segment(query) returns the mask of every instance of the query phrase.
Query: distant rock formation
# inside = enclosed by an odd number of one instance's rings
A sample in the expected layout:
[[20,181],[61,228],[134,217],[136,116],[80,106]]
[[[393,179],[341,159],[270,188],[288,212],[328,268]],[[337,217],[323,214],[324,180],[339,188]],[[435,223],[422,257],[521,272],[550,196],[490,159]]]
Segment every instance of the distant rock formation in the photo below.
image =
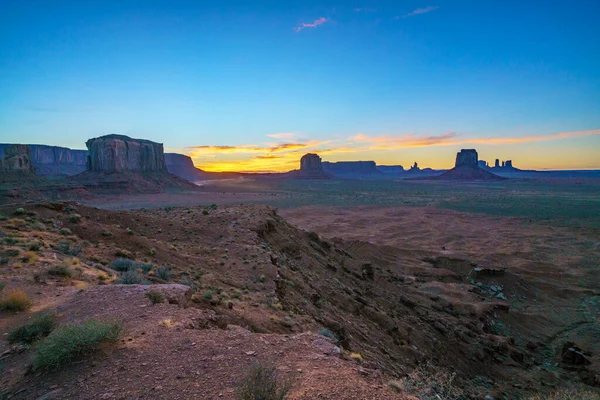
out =
[[404,173],[405,171],[404,167],[402,165],[388,166],[381,165],[377,165],[377,169],[381,172],[382,172],[386,174],[395,174]]
[[298,177],[307,178],[316,178],[316,179],[328,177],[323,168],[321,157],[316,154],[312,153],[307,153],[301,158],[300,163],[300,169],[297,175]]
[[496,158],[494,167],[496,168],[500,167],[500,162],[498,158],[497,160]]
[[487,162],[488,161],[480,160],[478,161],[478,165],[480,168],[487,169],[489,168],[489,166]]
[[478,161],[478,155],[475,149],[463,149],[456,155],[455,167],[439,176],[429,178],[429,179],[444,180],[500,180],[504,178],[498,176],[481,168],[480,167]]
[[87,170],[93,172],[105,172],[107,173],[131,171],[136,172],[167,172],[162,144],[142,139],[133,139],[123,135],[107,135],[97,138],[90,139],[85,143],[89,151],[87,161]]
[[16,144],[5,146],[4,151],[4,155],[0,163],[0,169],[2,172],[13,173],[36,173],[32,161],[31,151],[28,145]]
[[375,161],[344,161],[342,162],[322,162],[323,170],[327,173],[333,175],[359,175],[382,174],[377,168]]
[[408,171],[409,172],[419,172],[421,171],[419,167],[418,168],[418,163],[416,162],[414,162],[413,167],[412,165]]
[[456,155],[455,167],[463,166],[478,167],[478,155],[475,149],[463,149]]

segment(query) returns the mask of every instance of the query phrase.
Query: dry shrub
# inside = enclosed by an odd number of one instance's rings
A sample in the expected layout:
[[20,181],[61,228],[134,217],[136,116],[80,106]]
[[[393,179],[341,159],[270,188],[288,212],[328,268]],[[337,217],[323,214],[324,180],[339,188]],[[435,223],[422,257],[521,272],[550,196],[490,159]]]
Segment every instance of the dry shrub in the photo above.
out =
[[20,289],[14,289],[9,292],[3,297],[0,300],[0,310],[5,310],[14,312],[27,310],[32,307],[32,303],[28,296],[26,292]]
[[463,387],[456,379],[456,373],[452,373],[434,366],[428,362],[417,366],[407,377],[403,379],[402,384],[408,393],[416,396],[423,400],[459,400],[468,396]]
[[269,363],[255,363],[242,381],[238,385],[236,392],[236,400],[284,400],[288,398],[288,394],[291,389],[290,383],[282,379],[277,372],[275,366]]
[[596,400],[600,398],[600,394],[588,390],[580,387],[574,388],[561,388],[551,393],[545,393],[543,394],[539,393],[530,397],[526,400]]

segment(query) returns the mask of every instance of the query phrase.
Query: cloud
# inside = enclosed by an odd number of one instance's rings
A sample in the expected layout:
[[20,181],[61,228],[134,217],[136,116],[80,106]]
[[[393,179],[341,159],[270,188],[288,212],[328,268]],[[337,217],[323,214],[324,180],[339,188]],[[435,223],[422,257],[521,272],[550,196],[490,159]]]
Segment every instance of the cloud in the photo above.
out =
[[444,134],[435,136],[416,135],[412,133],[396,136],[380,136],[374,137],[362,134],[355,135],[349,138],[350,142],[368,145],[368,150],[394,149],[413,147],[420,147],[438,145],[454,144],[458,135],[454,132],[449,132]]
[[298,26],[295,29],[296,32],[300,32],[302,30],[306,28],[315,28],[327,22],[327,18],[322,17],[310,23],[302,23]]
[[354,8],[353,11],[356,12],[377,12],[378,10],[374,8]]
[[454,132],[450,132],[440,135],[428,136],[418,135],[411,133],[403,135],[393,136],[370,136],[362,134],[358,134],[353,136],[348,139],[351,143],[356,143],[368,146],[368,150],[378,150],[433,146],[442,146],[462,144],[508,145],[513,144],[518,144],[565,139],[572,139],[600,135],[600,129],[579,131],[565,132],[549,134],[514,137],[465,138]]
[[591,136],[600,135],[600,129],[589,130],[566,132],[562,132],[550,134],[525,136],[519,137],[501,137],[491,138],[469,139],[465,140],[465,143],[485,144],[496,145],[517,144],[564,139],[569,139],[582,138]]
[[[431,12],[436,10],[440,7],[438,6],[427,6],[429,7],[415,9],[415,10],[403,16],[402,18],[405,18],[414,16]],[[398,17],[397,17],[393,19],[398,19]]]
[[574,139],[600,135],[600,129],[578,131],[562,132],[538,135],[529,135],[509,137],[497,137],[469,138],[452,131],[440,134],[420,134],[410,133],[395,135],[387,135],[373,136],[361,133],[345,138],[340,137],[330,140],[308,140],[304,141],[264,143],[260,145],[252,144],[246,144],[235,146],[194,146],[182,149],[178,151],[189,155],[199,168],[209,171],[268,172],[277,171],[287,171],[298,168],[300,157],[309,152],[325,156],[345,155],[343,159],[351,160],[358,156],[367,154],[377,161],[377,155],[384,151],[411,148],[459,145],[486,145],[493,146],[508,145],[566,139]]
[[285,132],[283,133],[279,133],[269,134],[265,135],[272,138],[281,139],[289,139],[295,137],[295,133],[291,133]]

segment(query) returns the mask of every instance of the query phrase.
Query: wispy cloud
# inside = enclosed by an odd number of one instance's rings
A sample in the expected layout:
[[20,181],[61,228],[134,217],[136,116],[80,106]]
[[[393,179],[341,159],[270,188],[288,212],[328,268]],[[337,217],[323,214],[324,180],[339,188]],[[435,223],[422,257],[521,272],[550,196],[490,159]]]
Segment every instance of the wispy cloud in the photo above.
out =
[[566,132],[562,132],[550,134],[525,136],[519,137],[503,137],[489,138],[467,139],[463,143],[487,144],[494,145],[517,144],[545,141],[564,139],[574,139],[600,135],[600,129],[589,130]]
[[395,136],[377,136],[375,137],[362,134],[355,135],[349,138],[349,142],[367,145],[370,150],[393,149],[413,147],[419,147],[450,144],[456,143],[457,133],[453,132],[449,132],[444,134],[431,136],[425,135],[419,135],[412,133]]
[[315,20],[311,23],[302,23],[298,26],[294,28],[296,32],[300,32],[302,30],[306,28],[315,28],[323,24],[328,21],[326,18],[322,17],[320,18]]
[[[425,14],[436,10],[440,7],[438,6],[428,6],[428,7],[416,9],[409,13],[402,16],[402,18],[406,18],[422,14]],[[398,20],[398,17],[394,18]]]
[[376,12],[379,11],[375,8],[354,8],[353,11],[356,12]]
[[294,137],[295,137],[295,133],[287,132],[283,132],[281,133],[267,134],[266,136],[277,139],[290,139]]
[[454,132],[450,132],[440,135],[426,136],[428,135],[419,135],[411,133],[402,135],[390,136],[370,136],[362,134],[358,134],[348,138],[349,142],[366,146],[371,150],[396,149],[403,148],[433,146],[444,146],[462,144],[506,145],[538,142],[565,139],[574,139],[600,135],[600,128],[591,130],[577,131],[538,135],[531,135],[516,137],[466,138]]

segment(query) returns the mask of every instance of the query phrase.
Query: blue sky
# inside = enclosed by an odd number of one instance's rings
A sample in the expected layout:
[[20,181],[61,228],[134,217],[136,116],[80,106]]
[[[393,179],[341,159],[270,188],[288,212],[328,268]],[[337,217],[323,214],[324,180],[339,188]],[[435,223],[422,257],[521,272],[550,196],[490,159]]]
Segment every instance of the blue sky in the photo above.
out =
[[113,132],[163,142],[167,149],[191,154],[197,165],[208,169],[287,170],[307,151],[320,152],[326,160],[374,159],[383,164],[410,164],[417,160],[422,166],[443,167],[449,165],[460,147],[477,147],[482,159],[512,158],[518,166],[529,168],[600,168],[600,1],[428,1],[176,1],[0,1],[0,142],[45,143],[83,149],[86,139]]

